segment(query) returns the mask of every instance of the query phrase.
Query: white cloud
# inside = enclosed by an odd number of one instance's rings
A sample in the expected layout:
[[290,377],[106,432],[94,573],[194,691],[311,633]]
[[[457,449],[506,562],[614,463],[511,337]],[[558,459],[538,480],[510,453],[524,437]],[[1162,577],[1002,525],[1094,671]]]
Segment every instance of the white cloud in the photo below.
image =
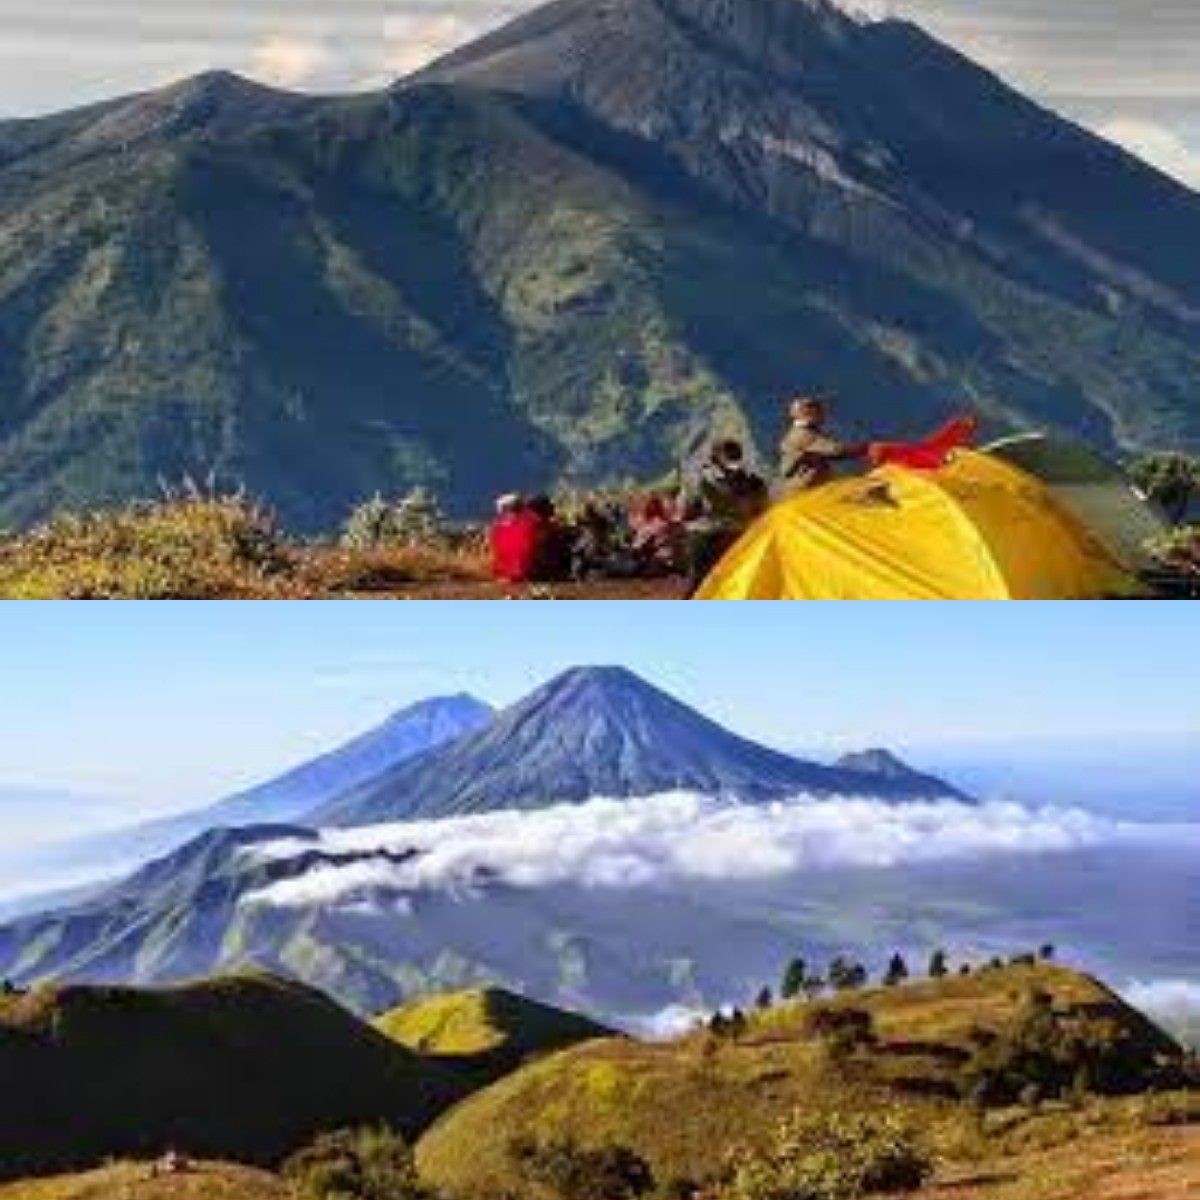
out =
[[283,35],[275,35],[264,40],[254,49],[249,72],[259,81],[283,88],[299,88],[311,83],[329,63],[329,52],[321,41],[311,38]]
[[1123,146],[1146,161],[1194,189],[1200,190],[1200,153],[1186,142],[1177,132],[1155,121],[1138,117],[1116,117],[1101,126],[1099,130],[1102,136]]
[[[337,905],[360,902],[370,892],[409,893],[422,890],[472,891],[485,879],[499,878],[512,887],[535,888],[570,882],[593,888],[638,888],[683,882],[771,880],[834,867],[881,867],[1000,856],[1058,853],[1118,842],[1200,840],[1200,827],[1138,826],[1066,809],[1037,810],[1003,802],[976,807],[952,803],[897,805],[865,800],[795,800],[762,806],[731,805],[688,794],[673,794],[635,802],[597,800],[581,806],[560,806],[529,813],[503,812],[448,820],[325,832],[321,839],[330,853],[415,852],[401,864],[382,857],[339,866],[325,865],[256,893],[250,901],[280,906]],[[250,852],[275,858],[288,858],[311,848],[281,841]]]
[[402,77],[424,66],[441,55],[466,43],[482,29],[487,22],[474,21],[453,13],[433,14],[411,12],[388,17],[384,24],[384,40],[383,71],[388,81]]
[[1200,1045],[1200,982],[1177,979],[1166,979],[1147,982],[1134,982],[1124,989],[1124,996],[1129,1003],[1158,1022],[1177,1036],[1194,1045]]

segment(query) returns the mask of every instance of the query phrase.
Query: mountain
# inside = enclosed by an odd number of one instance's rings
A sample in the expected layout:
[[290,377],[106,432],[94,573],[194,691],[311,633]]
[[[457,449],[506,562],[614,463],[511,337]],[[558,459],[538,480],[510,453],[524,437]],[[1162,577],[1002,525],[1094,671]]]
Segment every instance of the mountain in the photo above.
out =
[[[797,953],[813,964],[851,953],[881,968],[892,946],[920,964],[938,947],[957,947],[981,961],[1047,943],[1136,991],[1174,1022],[1187,998],[1194,960],[1193,913],[1177,900],[1200,886],[1195,840],[1177,827],[1089,845],[1088,821],[1033,812],[1013,822],[1006,808],[915,810],[863,802],[692,809],[686,798],[597,807],[585,813],[513,814],[382,830],[316,832],[291,826],[214,832],[78,903],[0,924],[0,979],[156,985],[251,967],[301,979],[370,1017],[439,992],[504,987],[560,1008],[586,1012],[618,1029],[676,1029],[689,1012],[747,1001]],[[1127,881],[1121,906],[1104,903],[1115,876]]]
[[155,1156],[171,1148],[187,1154],[272,1165],[322,1131],[357,1125],[390,1122],[414,1136],[466,1090],[452,1074],[383,1037],[324,997],[297,984],[262,976],[243,974],[156,992],[74,986],[41,988],[25,995],[0,999],[0,1071],[7,1083],[0,1098],[0,1179],[78,1168],[125,1156]]
[[[419,866],[427,851],[370,849],[331,853],[310,830],[285,826],[212,832],[78,904],[0,925],[0,979],[157,985],[251,967],[302,979],[363,1014],[375,1015],[440,991],[502,986],[558,1006],[593,1010],[613,1018],[652,1013],[672,1003],[726,998],[731,981],[754,977],[793,948],[796,919],[775,906],[737,904],[711,886],[656,892],[651,906],[640,889],[514,886],[486,867],[461,887],[389,883],[397,865]],[[322,895],[318,880],[341,867],[362,874],[362,891],[349,903]],[[282,905],[258,902],[267,888],[291,881],[306,893]],[[836,943],[812,926],[807,944],[834,954]]]
[[19,868],[21,875],[74,879],[94,879],[117,875],[155,856],[162,855],[210,830],[300,821],[311,809],[405,762],[487,725],[494,713],[489,706],[467,694],[424,700],[397,712],[384,723],[328,753],[292,769],[267,782],[202,809],[98,835],[55,843],[25,854]]
[[[404,830],[320,834],[311,827],[319,823],[358,824],[543,807],[601,797],[629,800],[679,789],[750,804],[802,794],[894,801],[964,798],[948,785],[921,775],[896,778],[802,762],[738,737],[622,668],[579,668],[561,675],[478,729],[391,770],[296,823],[211,829],[121,880],[48,912],[27,913],[0,926],[0,978],[158,984],[250,966],[303,978],[365,1014],[438,990],[503,985],[558,1005],[583,1004],[616,1015],[642,1014],[701,996],[724,996],[730,980],[744,978],[785,953],[795,933],[792,919],[777,904],[719,898],[714,884],[656,891],[652,915],[638,889],[523,885],[494,854],[468,852],[454,880],[446,881],[438,864],[447,839],[406,838]],[[700,963],[699,948],[719,934],[724,949]],[[362,883],[348,900],[340,891],[347,873]],[[814,944],[824,945],[824,934],[810,929]]]
[[423,700],[394,714],[385,723],[342,746],[271,781],[211,807],[197,816],[209,827],[246,825],[274,821],[292,821],[344,790],[361,785],[389,769],[486,727],[495,716],[490,706],[467,694]]
[[0,123],[0,523],[24,524],[57,509],[156,493],[159,480],[190,475],[246,484],[301,529],[329,529],[365,494],[428,484],[456,514],[478,514],[499,490],[660,478],[717,429],[743,433],[770,455],[788,393],[806,387],[833,391],[847,433],[904,437],[967,402],[996,430],[1037,426],[1084,438],[1106,450],[1200,446],[1200,197],[1114,147],[1054,116],[907,22],[855,20],[822,0],[559,0],[381,94],[321,100],[278,93],[220,73],[45,120]]
[[474,1082],[489,1083],[526,1063],[588,1040],[615,1036],[614,1032],[587,1017],[544,1004],[503,988],[490,987],[435,994],[409,1003],[379,1017],[374,1024],[386,1036],[426,1058],[431,1058]]
[[966,799],[963,794],[952,788],[938,777],[918,771],[887,749],[875,748],[864,751],[849,753],[838,759],[835,765],[839,769],[855,773],[863,777],[881,780],[898,787],[910,789],[916,794],[936,797],[954,793],[956,799]]
[[821,766],[788,757],[733,734],[621,667],[568,670],[495,718],[488,726],[437,751],[387,772],[312,812],[307,823],[319,825],[360,825],[410,819],[426,819],[504,809],[528,809],[601,797],[631,798],[685,790],[755,802],[799,793],[865,795],[897,799],[960,797],[948,784],[916,775],[896,777]]

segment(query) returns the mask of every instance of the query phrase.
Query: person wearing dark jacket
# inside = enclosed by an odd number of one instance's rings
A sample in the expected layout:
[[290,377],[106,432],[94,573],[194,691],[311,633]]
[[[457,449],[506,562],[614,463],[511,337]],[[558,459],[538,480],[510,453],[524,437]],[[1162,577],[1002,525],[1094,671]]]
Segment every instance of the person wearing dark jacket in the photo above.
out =
[[769,503],[769,492],[765,481],[746,466],[744,449],[739,441],[729,439],[716,443],[694,478],[681,492],[679,504],[686,528],[687,562],[690,593],[694,594],[715,566],[752,523],[765,511]]

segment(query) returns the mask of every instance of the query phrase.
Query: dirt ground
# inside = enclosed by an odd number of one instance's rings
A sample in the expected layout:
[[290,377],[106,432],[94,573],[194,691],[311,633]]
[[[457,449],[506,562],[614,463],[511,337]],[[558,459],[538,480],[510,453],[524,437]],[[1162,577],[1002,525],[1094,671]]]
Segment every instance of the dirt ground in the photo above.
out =
[[1200,1200],[1200,1128],[1139,1130],[1122,1137],[1107,1136],[1083,1139],[1067,1147],[1014,1159],[987,1169],[945,1172],[937,1183],[910,1200]]
[[578,584],[544,584],[515,586],[483,582],[428,582],[410,585],[402,589],[385,593],[377,592],[356,594],[353,598],[416,600],[678,600],[686,598],[686,585],[680,581],[601,581]]

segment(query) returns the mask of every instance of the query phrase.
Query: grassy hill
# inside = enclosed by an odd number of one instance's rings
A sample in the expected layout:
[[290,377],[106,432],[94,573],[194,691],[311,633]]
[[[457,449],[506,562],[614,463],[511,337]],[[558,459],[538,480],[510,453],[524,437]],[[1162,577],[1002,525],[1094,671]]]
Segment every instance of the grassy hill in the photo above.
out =
[[[615,1040],[589,1043],[528,1066],[462,1103],[433,1126],[417,1147],[421,1169],[434,1184],[460,1196],[521,1191],[522,1179],[510,1150],[516,1142],[570,1140],[584,1146],[625,1145],[648,1161],[660,1179],[706,1180],[719,1172],[734,1149],[761,1146],[784,1117],[797,1112],[868,1111],[898,1104],[948,1158],[979,1154],[979,1122],[957,1093],[961,1071],[981,1038],[1002,1033],[1033,988],[1050,994],[1056,1011],[1077,1030],[1109,1030],[1126,1039],[1133,1052],[1145,1061],[1179,1052],[1169,1038],[1095,981],[1064,969],[1040,966],[1008,968],[968,977],[858,993],[809,1005],[788,1005],[754,1016],[740,1038],[716,1038],[703,1031],[663,1046]],[[814,1016],[851,1010],[870,1012],[878,1043],[867,1053],[834,1060],[825,1039],[814,1032]]]
[[156,1156],[171,1147],[193,1155],[272,1165],[325,1129],[383,1121],[413,1136],[464,1092],[463,1086],[448,1072],[387,1040],[321,995],[299,985],[264,976],[242,974],[160,991],[75,986],[39,988],[23,996],[0,1000],[0,1176],[10,1178],[92,1166],[112,1156]]
[[500,988],[484,988],[439,994],[395,1009],[376,1020],[376,1027],[389,1038],[426,1057],[430,1057],[474,1081],[487,1082],[504,1076],[528,1060],[587,1041],[612,1036],[612,1031],[583,1016],[548,1006]]

